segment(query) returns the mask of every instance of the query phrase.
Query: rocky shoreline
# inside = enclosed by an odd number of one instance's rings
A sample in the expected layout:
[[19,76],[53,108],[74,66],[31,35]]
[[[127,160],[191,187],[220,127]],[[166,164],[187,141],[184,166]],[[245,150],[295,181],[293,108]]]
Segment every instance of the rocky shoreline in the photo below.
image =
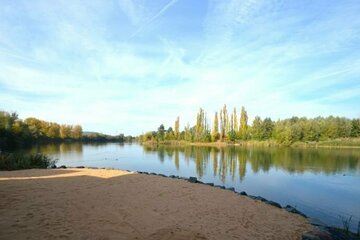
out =
[[[169,176],[152,172],[123,170],[125,171],[139,174],[159,176],[161,177],[184,180],[196,184],[201,184],[233,192],[236,194],[250,198],[254,200],[260,201],[277,208],[283,209],[290,213],[299,215],[307,219],[314,228],[314,230],[304,233],[302,237],[303,240],[360,240],[360,236],[348,231],[338,228],[327,225],[314,219],[310,218],[300,211],[294,207],[290,205],[282,206],[278,203],[264,198],[259,196],[248,195],[245,191],[237,192],[236,193],[235,188],[231,187],[227,188],[224,186],[219,185],[215,185],[212,183],[207,183],[200,181],[195,177],[191,177],[187,178],[174,175],[169,175]],[[114,168],[100,168],[94,167],[76,166],[75,168],[101,169],[112,170],[121,170]],[[59,169],[65,169],[69,167],[63,165],[59,167],[53,167]]]

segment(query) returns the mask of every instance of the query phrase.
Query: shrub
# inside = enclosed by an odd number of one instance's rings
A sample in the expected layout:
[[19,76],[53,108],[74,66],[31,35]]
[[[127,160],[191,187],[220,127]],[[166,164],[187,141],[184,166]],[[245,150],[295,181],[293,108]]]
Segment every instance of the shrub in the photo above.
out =
[[50,168],[55,166],[56,160],[53,159],[43,154],[30,154],[10,153],[0,153],[0,170],[11,170],[30,169],[34,168],[43,169]]

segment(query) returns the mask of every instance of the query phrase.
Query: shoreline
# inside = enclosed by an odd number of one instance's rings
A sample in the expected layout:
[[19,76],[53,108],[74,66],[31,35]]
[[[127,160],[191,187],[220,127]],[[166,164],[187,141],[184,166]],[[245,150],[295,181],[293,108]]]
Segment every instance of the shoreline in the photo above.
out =
[[0,188],[3,195],[0,203],[0,213],[2,217],[0,224],[1,230],[0,235],[2,239],[30,237],[31,238],[49,238],[62,236],[66,238],[77,239],[84,237],[118,239],[267,239],[302,239],[303,234],[314,229],[307,220],[298,214],[290,214],[285,210],[270,204],[265,204],[261,198],[252,198],[235,192],[231,189],[223,189],[200,183],[196,178],[185,179],[174,176],[168,176],[141,172],[137,173],[119,170],[81,168],[52,169],[42,170],[37,169],[6,172],[0,171]]
[[167,141],[161,142],[149,141],[147,142],[139,142],[140,145],[147,146],[158,146],[181,147],[189,146],[208,147],[219,147],[217,148],[224,147],[263,147],[268,148],[266,147],[289,148],[313,148],[318,149],[316,148],[341,149],[360,149],[360,144],[359,146],[347,145],[323,145],[324,142],[310,143],[300,142],[296,142],[290,145],[280,144],[273,141],[254,141],[234,142],[236,143],[228,142],[198,142],[176,141]]
[[[225,216],[225,220],[233,219],[232,212],[238,210],[245,211],[251,218],[255,215],[261,215],[258,221],[268,220],[262,218],[265,217],[275,218],[271,220],[276,225],[280,222],[284,224],[282,217],[285,217],[287,226],[286,229],[281,229],[287,233],[286,237],[277,232],[263,237],[261,228],[252,229],[244,228],[251,231],[246,233],[252,237],[246,239],[253,239],[254,235],[258,239],[266,238],[271,239],[331,239],[335,240],[340,239],[359,239],[355,234],[333,227],[327,226],[315,220],[307,218],[307,216],[290,205],[283,207],[277,203],[258,196],[253,196],[249,195],[245,192],[236,192],[234,188],[228,188],[210,183],[204,183],[200,181],[195,177],[186,178],[172,175],[168,176],[160,174],[137,171],[136,172],[110,168],[87,168],[82,166],[67,168],[65,165],[55,169],[39,169],[8,171],[0,171],[0,183],[6,183],[9,181],[18,182],[22,181],[27,182],[36,182],[38,186],[41,181],[54,181],[55,178],[62,182],[68,177],[84,177],[99,178],[106,182],[107,181],[114,183],[113,178],[129,176],[139,176],[142,180],[142,184],[149,184],[149,180],[157,179],[157,183],[165,184],[163,187],[168,187],[169,184],[175,184],[176,189],[167,188],[165,192],[173,191],[180,187],[185,188],[190,187],[192,191],[189,196],[191,204],[197,204],[191,196],[193,194],[200,190],[208,190],[200,196],[206,199],[207,195],[217,193],[214,197],[220,199],[221,204],[229,198],[237,198],[234,203],[239,203],[238,207],[231,208],[230,212]],[[221,238],[211,235],[207,236],[204,231],[191,231],[190,236],[187,230],[180,228],[160,229],[145,237],[141,234],[136,236],[132,233],[123,239],[222,239],[237,239],[242,236],[244,226],[236,226],[243,230],[238,233],[241,235],[220,235]],[[160,193],[155,200],[161,201],[164,194],[163,189],[156,187],[156,189],[151,184],[145,188],[152,192],[157,189]],[[7,230],[17,230],[12,232],[22,234],[22,228],[27,226],[15,223]],[[172,219],[175,215],[167,216],[166,211],[174,213],[170,208],[177,207],[165,201],[169,205],[163,215]],[[225,207],[217,204],[212,208],[206,207],[205,213],[211,215],[211,209]],[[70,231],[70,239],[76,239],[83,238],[83,235],[72,235],[74,231]],[[194,217],[198,217],[197,213],[196,216],[181,216],[188,221],[192,221]],[[2,213],[5,203],[0,201],[0,214],[5,215]],[[70,193],[66,189],[62,188],[61,194]],[[28,209],[22,209],[27,216],[34,214],[28,213]],[[288,228],[295,228],[295,233],[289,233]],[[61,210],[67,210],[62,206],[53,205]],[[177,193],[178,198],[183,194],[180,189]],[[136,200],[139,196],[139,192],[132,196]],[[4,229],[4,221],[0,221],[0,227]],[[117,234],[114,239],[122,239]],[[42,205],[36,205],[41,208],[36,210],[42,210]],[[98,206],[91,205],[92,210]],[[147,199],[146,193],[142,198]],[[272,215],[264,214],[269,211]],[[192,206],[186,203],[185,207]],[[68,184],[67,186],[71,186],[71,180]],[[0,185],[0,190],[2,190],[3,185]],[[132,214],[131,208],[128,214]],[[92,189],[90,184],[87,188]],[[91,203],[94,199],[89,198]],[[108,236],[101,235],[107,239]],[[82,204],[87,204],[83,200]],[[46,217],[46,213],[41,215]],[[16,228],[22,226],[20,230]],[[26,230],[26,234],[31,233]],[[0,232],[0,237],[4,234]],[[198,209],[192,209],[196,212]],[[117,225],[115,221],[113,226]],[[200,216],[199,222],[202,221]],[[61,236],[66,237],[63,233]],[[175,201],[175,205],[179,202]],[[141,213],[140,217],[144,217]],[[135,183],[131,180],[130,183]],[[283,216],[284,212],[287,215]],[[280,230],[278,225],[277,230]],[[51,238],[55,237],[54,234]]]

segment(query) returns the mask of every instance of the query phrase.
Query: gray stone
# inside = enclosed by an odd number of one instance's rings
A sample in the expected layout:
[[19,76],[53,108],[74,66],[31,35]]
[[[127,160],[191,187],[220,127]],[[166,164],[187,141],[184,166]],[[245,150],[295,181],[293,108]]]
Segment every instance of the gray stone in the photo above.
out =
[[276,202],[272,201],[267,201],[266,203],[273,206],[278,208],[282,208],[280,204]]
[[214,186],[214,184],[212,183],[205,183],[205,184],[210,186]]
[[330,233],[326,231],[315,228],[314,230],[307,232],[306,233],[302,235],[302,240],[333,240],[333,239]]
[[267,199],[264,198],[260,196],[258,196],[253,199],[259,200],[263,202],[267,202]]
[[86,168],[83,166],[76,166],[76,168]]
[[306,218],[308,217],[303,213],[295,208],[289,205],[287,205],[284,209],[289,212],[296,214],[298,214]]
[[235,192],[235,188],[231,187],[225,189],[231,191]]
[[67,167],[64,165],[62,165],[58,168],[62,169],[66,169]]
[[252,195],[248,195],[249,198],[256,200],[257,198],[257,197]]
[[240,195],[247,196],[247,193],[244,191],[243,191],[239,193]]
[[322,240],[317,236],[313,235],[310,233],[306,233],[302,235],[302,240]]
[[195,177],[189,177],[188,181],[192,183],[197,183],[197,178]]

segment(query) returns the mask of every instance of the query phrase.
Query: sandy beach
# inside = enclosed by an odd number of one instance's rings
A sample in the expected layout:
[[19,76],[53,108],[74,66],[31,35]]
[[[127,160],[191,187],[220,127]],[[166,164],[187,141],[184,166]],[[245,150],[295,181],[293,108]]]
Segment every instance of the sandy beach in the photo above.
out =
[[55,170],[28,170],[4,172],[0,171],[0,239],[161,239],[301,239],[301,235],[312,228],[303,217],[249,198],[238,195],[232,192],[204,185],[190,183],[185,180],[165,178],[157,176],[138,174],[115,170],[75,169],[57,169]]

